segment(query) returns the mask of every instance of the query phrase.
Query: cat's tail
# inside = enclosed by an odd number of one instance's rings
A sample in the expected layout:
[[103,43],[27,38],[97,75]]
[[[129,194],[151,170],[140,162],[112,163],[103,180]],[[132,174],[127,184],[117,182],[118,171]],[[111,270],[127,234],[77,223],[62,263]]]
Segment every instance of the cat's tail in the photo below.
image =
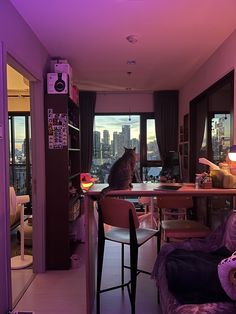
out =
[[103,199],[106,195],[108,192],[112,190],[110,186],[109,186],[105,188],[100,192],[99,200]]

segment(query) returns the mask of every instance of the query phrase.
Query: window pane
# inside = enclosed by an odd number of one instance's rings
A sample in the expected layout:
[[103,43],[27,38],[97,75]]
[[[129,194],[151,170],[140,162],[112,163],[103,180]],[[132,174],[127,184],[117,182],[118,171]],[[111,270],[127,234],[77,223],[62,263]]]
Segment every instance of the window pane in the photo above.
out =
[[215,114],[211,121],[212,125],[211,133],[212,141],[212,150],[213,162],[217,164],[218,164],[226,159],[227,153],[230,146],[230,114]]
[[153,160],[155,161],[160,160],[160,156],[159,149],[157,144],[155,126],[155,120],[153,119],[147,119],[147,136],[146,140],[147,146],[147,160],[149,161]]
[[160,171],[162,170],[162,167],[143,167],[143,181],[146,182],[144,181],[151,182],[158,182],[159,180]]
[[136,147],[136,152],[138,157],[140,150],[140,115],[134,115],[130,116],[126,115],[106,115],[102,116],[98,115],[100,116],[95,116],[94,126],[93,141],[93,159],[91,173],[97,177],[99,183],[107,182],[107,178],[112,164],[120,157],[124,154],[124,147],[131,148]]
[[15,143],[14,141],[15,155],[15,163],[17,163],[24,164],[26,160],[26,145],[25,126],[25,118],[24,116],[20,116],[18,117],[14,117],[14,135]]

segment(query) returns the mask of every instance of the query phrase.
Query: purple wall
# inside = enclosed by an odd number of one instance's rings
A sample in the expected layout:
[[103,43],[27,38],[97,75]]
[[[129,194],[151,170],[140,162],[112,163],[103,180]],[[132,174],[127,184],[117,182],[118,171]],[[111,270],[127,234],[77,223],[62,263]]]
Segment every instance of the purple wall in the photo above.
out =
[[42,45],[34,34],[29,27],[21,17],[12,4],[7,0],[0,0],[0,41],[3,41],[6,47],[8,53],[15,59],[33,75],[36,79],[42,79],[44,69],[48,58],[48,54],[46,50]]
[[[183,115],[189,111],[189,102],[198,95],[209,87],[228,73],[236,67],[236,30],[229,37],[218,49],[207,61],[185,85],[184,87],[180,89],[180,107],[179,124],[183,126]],[[234,113],[236,108],[236,78],[234,84]],[[236,140],[236,128],[234,128],[234,143]]]
[[125,93],[119,92],[115,93],[101,93],[103,92],[97,94],[96,105],[96,113],[113,113],[120,112],[124,113],[135,112],[139,113],[140,112],[153,112],[153,96],[151,92],[147,93],[143,92],[144,93]]

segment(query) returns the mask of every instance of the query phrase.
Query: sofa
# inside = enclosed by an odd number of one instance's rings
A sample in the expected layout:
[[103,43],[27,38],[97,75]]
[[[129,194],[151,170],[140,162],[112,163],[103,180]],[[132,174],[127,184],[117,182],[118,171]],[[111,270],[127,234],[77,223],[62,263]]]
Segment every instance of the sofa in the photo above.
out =
[[[197,260],[201,254],[206,255],[224,250],[230,255],[236,251],[236,212],[232,210],[221,225],[204,239],[193,239],[182,242],[175,242],[164,244],[161,248],[156,260],[152,273],[152,277],[156,282],[158,288],[159,300],[162,311],[162,314],[206,314],[210,313],[219,314],[236,314],[236,308],[235,304],[236,296],[236,283],[229,282],[231,275],[229,276],[230,269],[221,269],[227,264],[223,262],[228,260],[227,253],[225,260],[222,256],[222,261],[212,268],[214,276],[214,284],[212,279],[207,281],[203,289],[198,292],[197,302],[196,302],[195,294],[192,300],[181,298],[181,294],[185,294],[187,290],[182,290],[178,291],[178,287],[181,287],[182,283],[190,282],[187,286],[189,289],[188,294],[195,284],[192,284],[193,276],[188,271],[187,263],[182,270],[186,269],[185,273],[178,272],[177,263],[171,263],[174,255],[184,252],[190,256],[196,253],[197,258],[192,260],[192,269],[197,269]],[[221,295],[218,299],[217,295],[211,299],[210,295],[206,292],[208,288],[216,289],[217,284]],[[236,258],[231,258],[234,262],[233,277],[236,277]],[[197,282],[205,277],[207,278],[209,271],[204,275],[199,274]],[[233,289],[233,299],[231,294],[226,292]],[[177,276],[173,279],[172,274]],[[171,286],[174,282],[175,287]],[[182,274],[185,278],[182,280]],[[171,283],[171,280],[177,280]],[[222,281],[222,277],[222,273],[224,277]],[[173,290],[176,286],[177,290]],[[184,282],[185,279],[189,281]],[[209,300],[207,299],[209,295]]]

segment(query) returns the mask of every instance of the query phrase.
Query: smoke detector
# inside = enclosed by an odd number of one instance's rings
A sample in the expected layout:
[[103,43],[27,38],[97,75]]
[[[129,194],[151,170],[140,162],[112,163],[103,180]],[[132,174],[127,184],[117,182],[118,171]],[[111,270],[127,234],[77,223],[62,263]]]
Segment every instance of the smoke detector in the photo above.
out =
[[127,64],[130,65],[136,65],[136,60],[132,59],[128,59],[130,60],[127,60]]
[[126,38],[128,42],[133,44],[137,43],[138,39],[139,38],[135,35],[128,35]]

